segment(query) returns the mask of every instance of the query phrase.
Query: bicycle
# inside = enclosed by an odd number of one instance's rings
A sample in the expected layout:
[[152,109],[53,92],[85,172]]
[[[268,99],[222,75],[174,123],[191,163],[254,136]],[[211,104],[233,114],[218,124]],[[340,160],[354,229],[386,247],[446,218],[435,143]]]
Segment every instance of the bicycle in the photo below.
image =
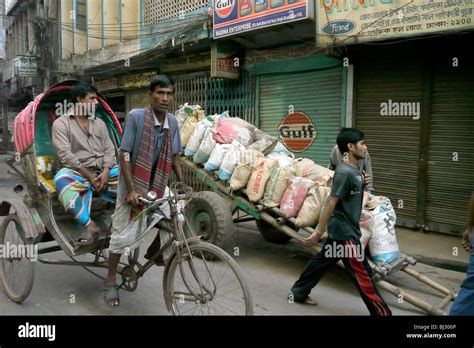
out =
[[[136,289],[139,278],[145,274],[166,251],[171,252],[165,263],[163,278],[164,297],[167,308],[176,315],[228,315],[253,315],[253,305],[251,296],[239,265],[230,255],[217,246],[201,241],[201,236],[193,236],[189,225],[184,215],[179,209],[178,205],[181,200],[191,200],[192,194],[188,187],[182,183],[176,183],[170,186],[170,192],[182,191],[182,193],[171,194],[167,197],[156,199],[154,192],[149,192],[146,198],[140,196],[140,201],[146,205],[141,214],[144,214],[147,226],[142,233],[140,239],[149,233],[155,227],[159,229],[159,233],[168,233],[168,239],[155,254],[153,254],[145,264],[141,265],[136,258],[129,258],[129,265],[122,270],[122,282],[118,287],[131,291]],[[163,210],[165,202],[170,206],[170,218],[163,217],[167,215]]]

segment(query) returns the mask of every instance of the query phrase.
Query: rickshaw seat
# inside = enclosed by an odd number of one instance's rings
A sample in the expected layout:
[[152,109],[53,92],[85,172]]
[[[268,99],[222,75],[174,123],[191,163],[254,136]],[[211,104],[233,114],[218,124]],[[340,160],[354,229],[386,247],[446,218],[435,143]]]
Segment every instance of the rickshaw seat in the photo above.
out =
[[55,185],[53,179],[46,179],[40,172],[39,176],[38,176],[41,183],[50,193],[55,193],[56,191]]

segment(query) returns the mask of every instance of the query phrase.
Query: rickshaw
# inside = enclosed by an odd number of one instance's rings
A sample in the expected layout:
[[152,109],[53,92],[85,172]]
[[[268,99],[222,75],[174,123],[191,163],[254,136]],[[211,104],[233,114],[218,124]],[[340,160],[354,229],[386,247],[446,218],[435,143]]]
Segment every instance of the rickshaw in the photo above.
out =
[[[7,297],[13,302],[21,303],[30,295],[34,281],[36,261],[52,265],[67,265],[83,267],[100,278],[105,279],[89,268],[107,268],[108,248],[110,239],[111,217],[115,206],[114,202],[106,201],[94,192],[92,203],[91,216],[101,229],[100,237],[91,245],[79,245],[77,241],[83,229],[63,207],[58,200],[53,178],[57,168],[57,158],[51,137],[52,124],[60,114],[57,109],[63,109],[71,103],[70,90],[77,81],[68,80],[53,86],[39,96],[17,115],[14,123],[15,159],[21,166],[24,185],[16,185],[11,194],[5,195],[0,199],[0,215],[4,217],[0,229],[0,244],[16,252],[0,255],[0,278]],[[159,199],[151,192],[140,200],[144,203],[145,225],[139,240],[131,246],[120,262],[118,272],[122,278],[118,288],[133,292],[137,287],[139,278],[154,265],[158,257],[164,256],[165,264],[163,275],[163,294],[167,309],[176,315],[218,314],[247,315],[253,314],[252,300],[241,271],[236,261],[220,248],[202,241],[200,236],[193,235],[193,231],[181,209],[182,203],[192,199],[192,192],[183,183],[170,184],[170,195]],[[122,131],[118,119],[102,97],[98,95],[99,104],[94,115],[103,120],[106,124],[117,155]],[[162,244],[162,248],[143,265],[138,260],[139,242],[156,227],[159,231]],[[70,260],[47,260],[43,255],[62,250]],[[42,247],[48,242],[56,242],[51,246]]]

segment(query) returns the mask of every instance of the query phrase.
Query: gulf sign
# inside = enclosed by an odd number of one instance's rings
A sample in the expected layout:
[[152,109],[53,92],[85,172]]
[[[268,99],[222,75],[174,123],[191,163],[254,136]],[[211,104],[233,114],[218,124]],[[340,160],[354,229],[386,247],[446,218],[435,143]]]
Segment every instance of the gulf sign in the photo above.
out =
[[308,0],[213,0],[213,35],[215,39],[258,29],[306,19],[314,17],[313,5],[314,1]]
[[317,136],[317,132],[316,127],[309,116],[301,112],[293,112],[284,117],[278,129],[280,140],[290,151],[298,153],[299,152],[303,152],[309,148],[313,143]]
[[236,4],[238,0],[216,0],[214,10],[219,18],[226,18],[230,16],[233,12],[236,7]]

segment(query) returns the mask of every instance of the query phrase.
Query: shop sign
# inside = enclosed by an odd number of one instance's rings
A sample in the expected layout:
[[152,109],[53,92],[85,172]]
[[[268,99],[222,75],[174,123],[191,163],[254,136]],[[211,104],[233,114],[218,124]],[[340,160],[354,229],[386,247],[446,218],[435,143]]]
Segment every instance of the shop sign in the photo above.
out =
[[5,42],[5,30],[0,30],[0,59],[6,59]]
[[21,77],[36,77],[37,75],[37,69],[38,67],[36,58],[31,56],[17,56],[14,60],[15,72],[17,73],[14,75]]
[[241,46],[233,42],[227,41],[223,42],[219,41],[213,43],[211,47],[211,77],[234,79],[239,79],[240,66],[240,62],[241,58],[239,53],[240,53]]
[[122,85],[119,87],[126,89],[137,88],[141,88],[146,87],[150,85],[150,82],[153,77],[157,76],[157,73],[153,71],[149,72],[147,72],[139,74],[130,75],[122,77]]
[[313,18],[313,0],[213,0],[213,35],[215,39],[242,33],[281,24]]
[[104,91],[110,90],[114,90],[119,88],[119,83],[117,78],[113,78],[113,79],[104,80],[100,81],[96,81],[94,85],[100,93]]
[[337,0],[316,0],[317,45],[325,47],[330,46],[366,42],[442,32],[474,28],[474,0],[359,0],[355,1]]

